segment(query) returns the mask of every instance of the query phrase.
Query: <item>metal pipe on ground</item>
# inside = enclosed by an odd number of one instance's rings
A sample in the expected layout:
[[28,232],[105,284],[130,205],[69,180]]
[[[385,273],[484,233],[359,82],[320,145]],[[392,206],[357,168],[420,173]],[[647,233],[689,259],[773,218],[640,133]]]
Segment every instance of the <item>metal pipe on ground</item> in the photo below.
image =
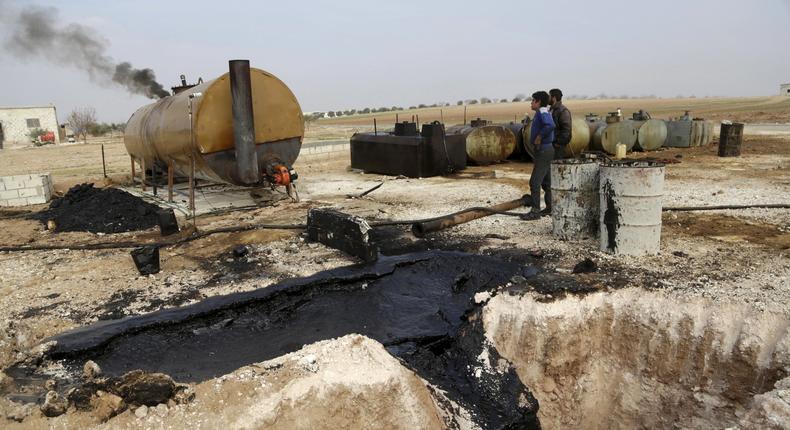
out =
[[423,237],[427,234],[445,229],[457,225],[490,215],[498,212],[502,212],[523,207],[527,205],[527,196],[525,195],[518,199],[498,204],[487,208],[489,210],[477,210],[466,212],[459,214],[454,214],[444,217],[423,222],[417,222],[412,225],[411,231],[417,237]]
[[260,181],[260,176],[256,148],[253,114],[250,69],[248,60],[231,60],[229,63],[234,139],[236,161],[239,177],[246,184],[254,184]]

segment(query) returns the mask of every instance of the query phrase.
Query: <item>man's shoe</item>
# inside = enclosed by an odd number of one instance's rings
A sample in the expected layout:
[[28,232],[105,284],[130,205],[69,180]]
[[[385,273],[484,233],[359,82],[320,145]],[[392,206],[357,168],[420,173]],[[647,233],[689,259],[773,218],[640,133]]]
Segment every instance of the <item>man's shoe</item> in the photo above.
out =
[[552,212],[551,208],[546,208],[542,210],[541,209],[540,214],[542,216],[550,216]]

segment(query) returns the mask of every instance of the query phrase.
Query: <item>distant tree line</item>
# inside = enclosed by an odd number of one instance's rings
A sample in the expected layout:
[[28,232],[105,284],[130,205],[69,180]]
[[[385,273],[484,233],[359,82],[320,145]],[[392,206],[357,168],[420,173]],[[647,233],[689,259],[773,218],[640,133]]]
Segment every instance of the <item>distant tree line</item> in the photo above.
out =
[[88,126],[88,133],[95,137],[100,136],[116,131],[122,132],[125,131],[126,123],[103,123],[93,123]]
[[[321,118],[334,118],[346,116],[361,115],[376,113],[399,111],[405,110],[403,107],[394,106],[389,107],[354,109],[311,113],[305,116],[306,121],[311,122]],[[455,104],[456,106],[499,103],[514,103],[528,101],[531,99],[523,93],[519,93],[512,97],[497,98],[481,97],[477,99],[470,99],[458,100]],[[618,96],[601,93],[593,96],[573,94],[564,97],[565,99],[576,100],[593,100],[616,99],[653,99],[660,98],[653,94],[648,95],[632,96],[624,94]],[[452,105],[446,102],[440,102],[431,104],[421,104],[409,106],[407,110],[447,107]],[[679,95],[678,98],[684,97]],[[692,94],[691,98],[695,98]]]

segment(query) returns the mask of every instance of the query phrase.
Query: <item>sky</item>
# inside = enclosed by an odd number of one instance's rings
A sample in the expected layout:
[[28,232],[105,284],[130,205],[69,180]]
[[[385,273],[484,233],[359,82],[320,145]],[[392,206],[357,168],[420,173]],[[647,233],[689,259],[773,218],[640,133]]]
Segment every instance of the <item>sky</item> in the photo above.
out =
[[136,68],[152,68],[158,81],[167,89],[178,84],[180,73],[190,82],[213,79],[228,71],[228,59],[249,59],[252,66],[274,73],[292,89],[304,112],[429,104],[484,97],[503,98],[558,87],[567,95],[691,96],[761,96],[778,94],[780,83],[790,82],[790,0],[723,1],[705,0],[668,0],[659,2],[490,0],[486,2],[411,0],[385,1],[208,1],[100,0],[30,1],[0,0],[0,106],[56,105],[61,122],[73,108],[94,107],[101,122],[124,122],[137,109],[153,101],[145,96],[130,94],[124,86],[92,77],[67,59],[44,55],[23,55],[7,45],[19,10],[46,7],[47,25],[60,30],[76,23],[102,43],[103,54],[118,62],[129,62]]

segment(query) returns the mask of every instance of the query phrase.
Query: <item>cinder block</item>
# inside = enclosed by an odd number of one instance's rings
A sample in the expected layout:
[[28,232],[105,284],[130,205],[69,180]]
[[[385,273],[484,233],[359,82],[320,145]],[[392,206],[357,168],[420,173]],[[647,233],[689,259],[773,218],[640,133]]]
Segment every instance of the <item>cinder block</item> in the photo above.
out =
[[7,177],[4,181],[5,186],[6,190],[16,190],[27,187],[26,186],[25,181],[20,180],[16,179],[11,179],[15,177]]
[[28,204],[43,204],[48,202],[50,200],[42,196],[34,196],[36,197],[31,197],[27,198]]
[[6,200],[18,198],[19,194],[18,190],[15,189],[13,190],[0,191],[0,199]]
[[20,198],[25,197],[23,198],[35,197],[44,195],[43,188],[40,186],[36,187],[31,187],[25,188],[18,190],[19,196]]
[[34,176],[33,177],[25,181],[24,182],[27,188],[39,186],[43,185],[43,182],[40,176]]
[[8,199],[7,201],[9,206],[27,206],[28,202],[27,198],[17,198],[15,199]]
[[0,181],[0,191],[4,191],[6,190],[4,182],[1,179]]
[[9,206],[8,200],[2,199],[0,199],[0,207],[5,207]]

